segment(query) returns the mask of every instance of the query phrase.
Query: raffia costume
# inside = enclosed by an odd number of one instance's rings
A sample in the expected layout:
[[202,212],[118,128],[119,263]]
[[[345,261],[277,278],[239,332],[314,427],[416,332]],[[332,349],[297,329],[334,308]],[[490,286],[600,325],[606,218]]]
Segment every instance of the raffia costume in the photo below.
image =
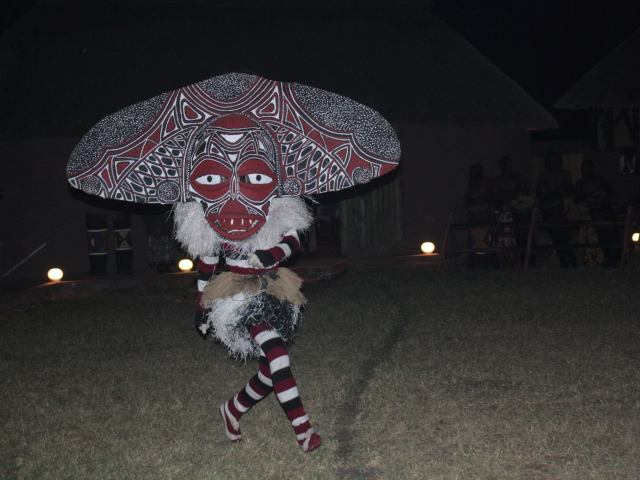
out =
[[[400,155],[400,145],[393,129],[379,113],[348,98],[305,85],[273,81],[252,75],[229,73],[200,82],[145,100],[106,117],[85,135],[72,154],[67,169],[69,184],[92,195],[130,202],[175,204],[176,237],[191,255],[198,258],[198,289],[196,325],[200,332],[214,334],[236,359],[259,358],[259,370],[238,393],[220,406],[226,435],[232,441],[241,439],[239,418],[273,390],[294,429],[298,443],[305,452],[319,447],[321,438],[313,429],[305,411],[291,370],[287,346],[300,320],[305,299],[300,291],[301,279],[279,265],[300,247],[298,232],[307,229],[312,220],[302,196],[338,190],[365,183],[396,168]],[[227,271],[216,275],[223,256]]]

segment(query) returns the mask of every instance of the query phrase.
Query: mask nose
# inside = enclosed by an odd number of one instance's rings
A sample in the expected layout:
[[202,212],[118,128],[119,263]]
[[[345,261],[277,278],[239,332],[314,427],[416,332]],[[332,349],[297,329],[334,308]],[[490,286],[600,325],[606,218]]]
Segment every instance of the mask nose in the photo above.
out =
[[246,206],[239,202],[235,200],[231,199],[224,204],[220,211],[220,215],[227,215],[231,217],[237,217],[249,215],[249,212]]
[[239,179],[235,171],[232,175],[230,182],[230,199],[235,201],[238,197],[239,191]]

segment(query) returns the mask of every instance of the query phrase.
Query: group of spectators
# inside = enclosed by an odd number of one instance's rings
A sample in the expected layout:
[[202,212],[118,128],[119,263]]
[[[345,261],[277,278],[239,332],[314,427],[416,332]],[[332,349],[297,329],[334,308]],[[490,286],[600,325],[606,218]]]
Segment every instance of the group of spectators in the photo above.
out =
[[[590,220],[606,222],[616,219],[612,201],[612,188],[605,178],[597,173],[593,161],[586,159],[581,164],[581,177],[574,186],[570,172],[563,167],[561,154],[553,152],[546,155],[544,168],[537,181],[535,191],[531,193],[523,177],[513,170],[512,158],[505,156],[499,159],[500,172],[494,179],[486,178],[482,164],[475,164],[470,167],[468,188],[465,198],[465,208],[470,223],[479,225],[470,229],[470,240],[474,249],[494,247],[517,247],[521,253],[519,261],[525,256],[522,251],[526,246],[528,227],[534,207],[538,208],[543,220],[549,227],[547,231],[561,266],[567,268],[577,267],[578,262],[574,250],[569,247],[572,234],[570,228],[561,228],[569,222],[567,205],[571,202],[580,205]],[[603,252],[603,266],[612,267],[619,265],[620,258],[619,233],[615,226],[602,225],[593,228]],[[497,266],[497,255],[477,256],[472,254],[469,258],[470,266],[475,267],[479,261]],[[496,228],[486,228],[481,225],[494,223],[501,225]]]

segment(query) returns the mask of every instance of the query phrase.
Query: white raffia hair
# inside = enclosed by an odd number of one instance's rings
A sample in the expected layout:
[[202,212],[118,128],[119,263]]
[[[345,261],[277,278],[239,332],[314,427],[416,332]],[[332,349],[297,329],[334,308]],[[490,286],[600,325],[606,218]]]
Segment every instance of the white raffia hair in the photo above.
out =
[[241,321],[240,312],[243,311],[251,300],[251,295],[248,295],[244,292],[240,292],[232,297],[215,300],[211,306],[211,310],[208,315],[208,324],[211,328],[212,335],[218,339],[228,350],[231,355],[236,358],[242,360],[257,356],[259,353],[258,347],[251,338],[246,328],[237,328],[237,324]]
[[235,246],[238,250],[247,253],[260,249],[268,249],[277,244],[285,233],[291,230],[304,231],[311,225],[312,215],[303,199],[299,197],[278,197],[271,200],[269,213],[265,224],[254,236],[242,241],[229,241],[222,238],[211,228],[206,219],[201,204],[196,201],[176,204],[174,208],[174,236],[192,257],[207,256],[213,256],[219,252],[221,244],[225,243]]
[[[251,302],[255,301],[255,295],[243,291],[231,297],[216,300],[206,307],[210,308],[207,318],[207,324],[211,328],[210,333],[226,347],[230,355],[234,358],[243,361],[253,358],[258,358],[260,354],[260,348],[251,337],[247,328],[238,328],[238,324],[244,319],[241,315]],[[293,320],[295,326],[300,323],[300,306],[293,306],[294,315]]]

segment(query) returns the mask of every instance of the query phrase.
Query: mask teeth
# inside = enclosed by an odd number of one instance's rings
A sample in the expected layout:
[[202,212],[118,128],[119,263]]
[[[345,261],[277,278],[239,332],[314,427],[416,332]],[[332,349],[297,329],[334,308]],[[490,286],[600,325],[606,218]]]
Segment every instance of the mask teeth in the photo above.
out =
[[216,227],[226,231],[244,230],[256,227],[259,223],[259,220],[255,220],[240,218],[228,218],[224,219],[218,219],[213,222]]

